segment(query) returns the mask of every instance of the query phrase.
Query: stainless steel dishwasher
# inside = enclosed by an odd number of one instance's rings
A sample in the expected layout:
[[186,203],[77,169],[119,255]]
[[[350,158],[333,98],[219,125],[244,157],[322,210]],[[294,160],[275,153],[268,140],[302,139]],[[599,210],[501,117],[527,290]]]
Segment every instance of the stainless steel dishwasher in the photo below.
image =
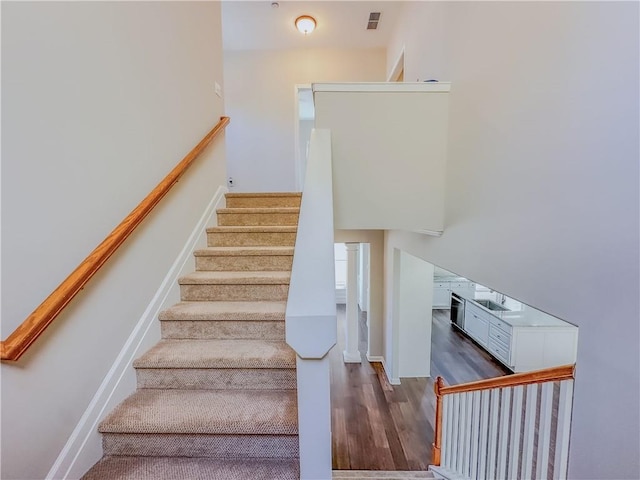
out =
[[457,294],[452,292],[451,295],[451,304],[450,317],[452,324],[459,328],[459,329],[464,330],[465,324],[464,325],[465,305],[465,299],[461,297]]

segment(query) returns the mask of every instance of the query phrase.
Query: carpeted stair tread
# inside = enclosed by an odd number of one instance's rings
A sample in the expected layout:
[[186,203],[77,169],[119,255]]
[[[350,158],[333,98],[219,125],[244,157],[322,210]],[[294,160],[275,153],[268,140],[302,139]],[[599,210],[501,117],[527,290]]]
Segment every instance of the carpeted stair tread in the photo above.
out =
[[201,457],[223,459],[259,458],[263,459],[284,458],[292,459],[299,458],[299,440],[297,435],[275,435],[209,434],[170,434],[165,433],[145,434],[123,433],[108,433],[103,435],[103,450],[106,455],[160,457]]
[[295,214],[299,213],[300,207],[237,207],[235,208],[223,208],[217,209],[217,214]]
[[240,285],[289,284],[290,278],[290,271],[248,271],[244,272],[234,271],[196,271],[182,277],[178,280],[180,285],[209,285],[213,284],[228,285]]
[[295,353],[285,342],[256,340],[162,340],[138,359],[134,361],[134,368],[164,368],[168,369],[185,368],[218,368],[223,369],[234,368],[271,369],[294,369],[296,364]]
[[207,233],[297,233],[297,226],[281,225],[274,225],[272,226],[222,226],[210,227],[206,229]]
[[424,479],[431,479],[436,478],[431,471],[386,471],[364,470],[334,470],[332,473],[332,480],[401,480]]
[[217,301],[213,302],[199,301],[189,302],[185,301],[176,304],[160,313],[158,318],[162,321],[180,320],[193,321],[227,320],[234,321],[247,320],[274,321],[284,321],[285,317],[286,301],[245,301],[229,302]]
[[187,390],[141,389],[126,399],[111,412],[100,424],[99,429],[100,433],[122,433],[181,434],[298,435],[296,390]]
[[299,476],[299,459],[252,459],[248,458],[228,460],[224,459],[172,457],[147,457],[105,456],[81,479],[85,480],[198,480],[297,480]]
[[209,247],[197,250],[194,252],[194,256],[258,256],[262,255],[285,256],[292,256],[294,252],[294,247],[290,246],[253,246],[249,247]]

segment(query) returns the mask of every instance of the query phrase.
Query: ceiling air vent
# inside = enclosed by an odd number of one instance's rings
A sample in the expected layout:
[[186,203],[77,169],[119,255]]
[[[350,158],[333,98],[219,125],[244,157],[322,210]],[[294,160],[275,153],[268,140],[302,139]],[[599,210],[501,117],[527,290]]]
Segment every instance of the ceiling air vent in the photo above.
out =
[[368,30],[373,30],[377,29],[381,14],[380,12],[371,12],[369,16],[367,27]]

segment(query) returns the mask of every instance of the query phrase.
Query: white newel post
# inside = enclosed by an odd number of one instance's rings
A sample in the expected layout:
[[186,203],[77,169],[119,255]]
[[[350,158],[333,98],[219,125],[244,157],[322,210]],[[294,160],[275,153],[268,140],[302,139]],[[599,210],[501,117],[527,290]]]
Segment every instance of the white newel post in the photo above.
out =
[[343,353],[343,358],[345,363],[361,363],[361,356],[358,347],[358,267],[359,243],[346,243],[347,259],[346,303],[345,340],[346,349]]
[[331,138],[329,130],[316,130],[312,132],[298,227],[286,313],[286,341],[297,353],[298,423],[300,454],[300,480],[330,480],[332,476],[330,378],[328,352],[336,344],[336,310],[331,155]]

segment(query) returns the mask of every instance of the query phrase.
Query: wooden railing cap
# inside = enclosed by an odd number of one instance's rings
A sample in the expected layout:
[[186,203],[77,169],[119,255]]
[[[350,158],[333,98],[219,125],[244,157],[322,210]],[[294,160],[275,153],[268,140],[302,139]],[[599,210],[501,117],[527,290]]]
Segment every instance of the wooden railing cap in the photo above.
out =
[[528,372],[520,373],[466,383],[450,386],[444,386],[439,388],[440,395],[477,391],[498,388],[503,388],[554,381],[561,381],[575,378],[575,364],[571,364]]

